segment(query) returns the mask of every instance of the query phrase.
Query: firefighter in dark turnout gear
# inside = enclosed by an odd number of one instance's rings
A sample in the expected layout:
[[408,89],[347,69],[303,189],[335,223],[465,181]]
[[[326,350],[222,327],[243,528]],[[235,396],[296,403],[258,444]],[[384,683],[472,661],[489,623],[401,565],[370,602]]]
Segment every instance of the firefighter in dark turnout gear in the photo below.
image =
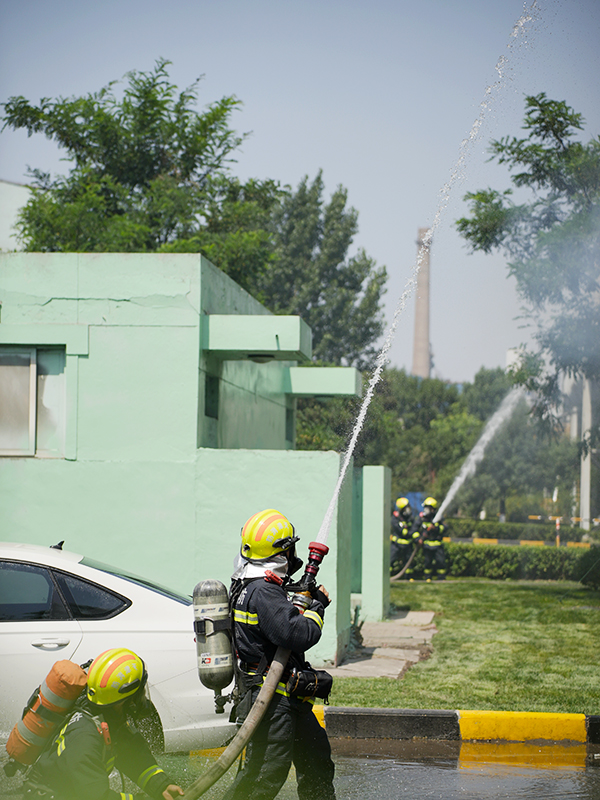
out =
[[286,781],[292,762],[295,767],[299,800],[336,800],[333,784],[334,770],[328,738],[313,712],[312,699],[289,695],[287,683],[291,670],[310,668],[303,653],[320,639],[325,608],[330,602],[326,591],[321,585],[303,615],[291,602],[284,588],[290,577],[303,564],[295,553],[295,544],[298,539],[290,522],[279,512],[269,508],[252,516],[243,527],[241,552],[236,559],[230,594],[233,620],[233,634],[243,698],[237,710],[237,722],[242,722],[255,700],[267,670],[279,646],[293,651],[271,703],[248,745],[244,764],[225,796],[225,800],[272,800]]
[[446,564],[443,540],[445,527],[441,522],[433,522],[438,508],[438,502],[432,497],[427,497],[423,504],[423,510],[420,515],[421,519],[418,531],[418,541],[422,544],[425,563],[424,572],[424,577],[428,580],[435,578],[440,581],[445,580],[446,576]]
[[[414,530],[413,515],[411,507],[407,498],[401,497],[396,500],[391,519],[390,548],[390,575],[396,575],[409,560],[418,537],[418,532]],[[405,571],[405,577],[410,578],[414,571],[411,566]]]
[[44,750],[28,776],[24,786],[24,797],[39,800],[133,800],[133,794],[110,790],[109,776],[115,766],[155,800],[172,800],[183,793],[182,789],[171,781],[157,764],[145,740],[127,720],[128,713],[135,716],[136,708],[143,707],[147,674],[142,659],[130,650],[119,648],[106,651],[96,658],[89,668],[86,692],[76,703],[75,709],[49,747]]

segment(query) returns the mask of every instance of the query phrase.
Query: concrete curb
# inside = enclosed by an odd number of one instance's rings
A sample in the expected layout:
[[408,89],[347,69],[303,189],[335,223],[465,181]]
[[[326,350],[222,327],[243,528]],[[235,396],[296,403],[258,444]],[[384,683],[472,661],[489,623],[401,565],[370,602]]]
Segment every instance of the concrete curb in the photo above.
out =
[[400,740],[417,738],[458,741],[564,742],[575,743],[600,744],[600,715],[488,711],[391,709],[315,706],[313,710],[331,738],[344,738],[367,739],[375,738]]

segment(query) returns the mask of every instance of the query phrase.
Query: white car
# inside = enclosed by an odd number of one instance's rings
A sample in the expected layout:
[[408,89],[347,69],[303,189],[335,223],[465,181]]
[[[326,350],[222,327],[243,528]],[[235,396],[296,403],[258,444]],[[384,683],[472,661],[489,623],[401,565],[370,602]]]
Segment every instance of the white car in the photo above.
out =
[[110,648],[127,647],[141,656],[148,669],[150,698],[156,710],[153,734],[163,737],[165,752],[181,752],[222,746],[235,732],[235,725],[228,722],[229,713],[215,714],[214,693],[202,685],[198,676],[192,600],[144,579],[73,553],[50,547],[0,542],[0,741],[4,744],[33,691],[40,685],[56,661],[66,659],[82,664]]

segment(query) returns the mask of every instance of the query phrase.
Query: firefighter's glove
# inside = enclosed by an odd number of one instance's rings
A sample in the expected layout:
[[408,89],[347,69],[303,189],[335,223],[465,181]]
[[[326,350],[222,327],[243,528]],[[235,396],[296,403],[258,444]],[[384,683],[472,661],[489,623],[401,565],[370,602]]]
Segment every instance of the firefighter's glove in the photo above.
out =
[[316,600],[322,605],[323,609],[327,608],[331,601],[328,593],[324,586],[320,585],[313,593],[312,596]]

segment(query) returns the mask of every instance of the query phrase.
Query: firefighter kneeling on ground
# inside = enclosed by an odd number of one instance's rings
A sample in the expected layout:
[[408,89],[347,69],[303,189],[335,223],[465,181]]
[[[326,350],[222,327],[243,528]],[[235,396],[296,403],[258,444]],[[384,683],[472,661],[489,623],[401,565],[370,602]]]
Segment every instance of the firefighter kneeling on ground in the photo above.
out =
[[[410,557],[418,537],[418,532],[414,530],[412,509],[407,498],[401,497],[396,500],[391,520],[390,547],[390,575],[393,576],[399,573]],[[411,564],[403,576],[409,579],[414,571]]]
[[143,660],[130,650],[119,648],[105,651],[94,660],[89,669],[85,694],[76,702],[75,709],[50,746],[45,749],[35,764],[23,787],[26,799],[42,798],[61,800],[133,800],[133,794],[113,791],[109,785],[109,776],[114,766],[136,783],[142,790],[156,800],[172,800],[183,793],[182,789],[171,781],[157,764],[144,738],[130,723],[126,717],[142,714],[147,703],[145,692],[147,674]]
[[445,527],[441,522],[435,523],[434,519],[438,508],[438,502],[432,497],[427,497],[423,504],[423,510],[420,515],[421,520],[418,532],[418,542],[422,544],[425,563],[424,576],[429,582],[434,577],[441,581],[446,579],[446,563],[443,539]]
[[[248,744],[244,764],[225,796],[226,800],[272,800],[284,784],[293,762],[295,768],[299,800],[336,800],[333,782],[334,770],[328,738],[313,712],[313,698],[297,693],[296,677],[301,673],[309,674],[312,669],[304,657],[304,651],[316,644],[321,636],[325,608],[330,602],[323,585],[313,592],[303,613],[291,602],[285,588],[289,584],[290,576],[302,566],[302,561],[296,556],[295,547],[298,538],[291,523],[276,510],[268,509],[251,516],[242,529],[242,546],[234,565],[230,595],[233,623],[233,637],[243,698],[237,708],[237,722],[243,722],[253,704],[278,647],[292,650],[286,669],[267,710]],[[329,679],[328,695],[331,685],[331,675],[316,673]]]

